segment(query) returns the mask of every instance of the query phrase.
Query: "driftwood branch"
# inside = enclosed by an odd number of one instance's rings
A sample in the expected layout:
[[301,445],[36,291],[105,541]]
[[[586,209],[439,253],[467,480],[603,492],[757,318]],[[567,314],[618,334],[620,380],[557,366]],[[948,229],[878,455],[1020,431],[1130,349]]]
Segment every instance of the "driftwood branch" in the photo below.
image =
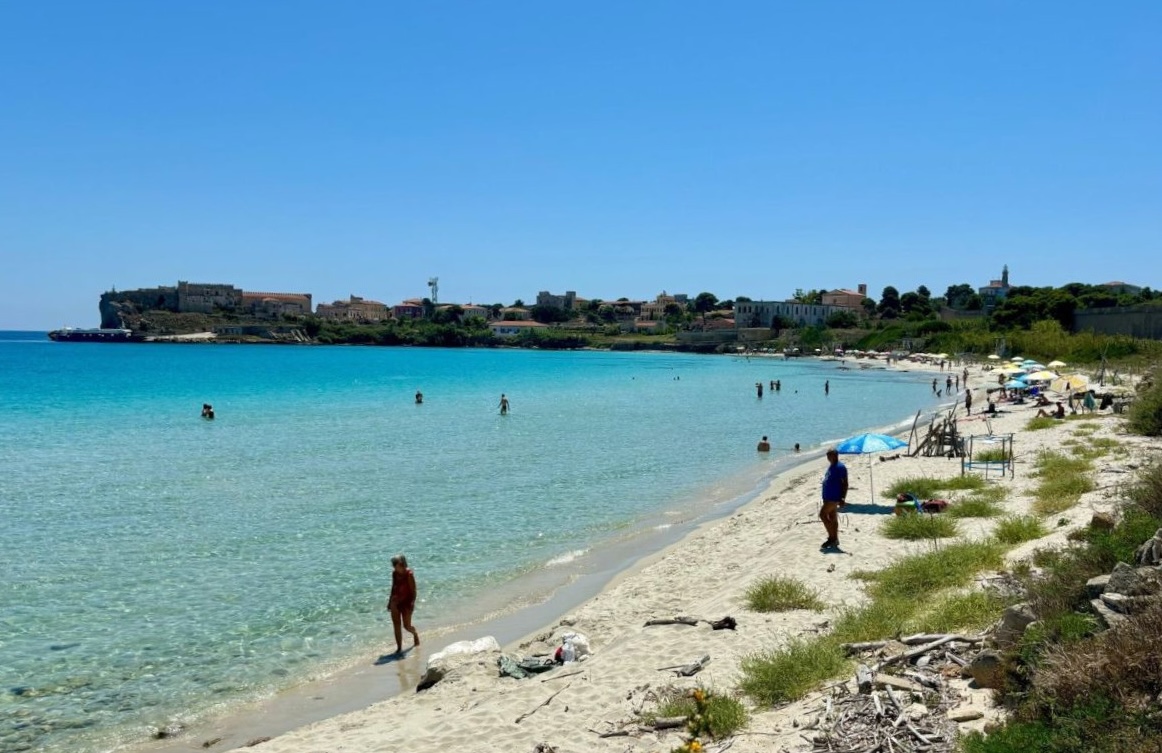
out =
[[691,626],[696,626],[700,621],[699,619],[687,616],[678,616],[671,618],[656,618],[648,620],[644,626],[648,626],[679,624]]
[[888,665],[902,661],[909,661],[918,656],[922,655],[953,641],[958,640],[963,638],[963,636],[955,635],[944,635],[930,642],[896,655],[885,658],[878,664],[877,669],[881,668]]
[[872,641],[852,643],[843,643],[841,646],[847,655],[851,655],[864,652],[876,650],[888,645],[889,641]]
[[577,670],[570,672],[554,675],[543,678],[541,681],[543,683],[568,677],[584,673],[587,670],[581,669],[583,670]]
[[675,717],[664,717],[655,719],[653,725],[653,730],[662,730],[683,727],[687,724],[688,718],[685,716],[679,716]]
[[701,671],[710,661],[711,657],[707,654],[694,662],[683,666],[674,670],[677,676],[691,677]]
[[544,701],[529,711],[524,713],[517,718],[514,723],[519,724],[525,719],[532,715],[540,708],[549,705],[555,697],[571,686],[571,683],[552,694]]
[[857,667],[856,674],[856,682],[860,693],[867,693],[871,691],[874,679],[872,671],[865,664],[861,664]]
[[630,731],[626,729],[615,729],[604,732],[599,732],[595,729],[589,728],[589,731],[595,734],[600,738],[626,737],[630,735]]

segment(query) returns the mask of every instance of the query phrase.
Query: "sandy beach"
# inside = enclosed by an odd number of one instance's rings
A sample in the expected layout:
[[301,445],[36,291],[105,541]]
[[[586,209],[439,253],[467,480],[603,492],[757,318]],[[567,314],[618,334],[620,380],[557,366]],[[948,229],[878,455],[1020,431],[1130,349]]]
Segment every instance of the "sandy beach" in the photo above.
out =
[[[384,668],[406,688],[395,698],[290,731],[256,746],[265,753],[403,751],[418,753],[532,750],[542,742],[562,753],[602,751],[667,751],[680,743],[680,729],[603,739],[596,734],[650,709],[653,690],[703,686],[729,694],[737,688],[742,657],[779,647],[796,636],[825,632],[838,610],[864,600],[862,582],[849,577],[854,571],[880,569],[902,555],[929,550],[930,544],[886,539],[878,531],[893,509],[886,499],[871,500],[871,472],[877,494],[898,479],[913,476],[958,476],[961,460],[936,457],[901,458],[887,462],[846,455],[852,488],[841,516],[841,552],[820,552],[825,533],[817,518],[819,482],[827,462],[820,456],[774,479],[763,494],[728,517],[705,524],[678,543],[640,561],[617,577],[599,594],[528,637],[501,648],[519,657],[552,650],[570,630],[587,636],[592,652],[588,658],[524,680],[498,677],[496,651],[477,654],[429,690],[417,693],[413,688],[424,670],[424,656],[412,653]],[[1095,464],[1096,486],[1078,505],[1046,523],[1053,533],[1010,551],[1010,562],[1038,548],[1063,545],[1069,532],[1087,523],[1095,511],[1110,509],[1133,470],[1159,452],[1160,443],[1124,434],[1119,417],[1099,412],[1096,436],[1116,438],[1126,449]],[[1068,420],[1038,432],[1023,428],[1038,409],[1029,404],[1008,407],[990,420],[993,435],[1015,433],[1015,476],[988,479],[1010,490],[1003,507],[1007,514],[1026,514],[1031,507],[1032,461],[1041,450],[1058,447],[1076,425]],[[780,709],[753,708],[748,728],[732,740],[732,752],[810,750],[793,724],[814,702],[810,698]],[[818,590],[826,610],[762,614],[747,609],[744,593],[754,581],[773,574],[795,576]],[[217,735],[204,731],[170,743],[170,749],[231,750],[249,742],[241,731]],[[645,626],[647,620],[682,615],[714,620],[730,615],[737,621],[737,630],[713,630],[708,624]],[[966,700],[986,713],[962,728],[980,728],[994,716],[986,692],[961,686]],[[987,537],[996,519],[960,519],[962,537]],[[706,669],[691,679],[658,668],[690,663],[707,654],[712,658]],[[985,405],[984,388],[995,380],[973,365],[970,380],[977,410]],[[960,432],[979,436],[989,432],[980,414],[964,418],[961,404]],[[928,367],[904,362],[898,367],[916,371]]]

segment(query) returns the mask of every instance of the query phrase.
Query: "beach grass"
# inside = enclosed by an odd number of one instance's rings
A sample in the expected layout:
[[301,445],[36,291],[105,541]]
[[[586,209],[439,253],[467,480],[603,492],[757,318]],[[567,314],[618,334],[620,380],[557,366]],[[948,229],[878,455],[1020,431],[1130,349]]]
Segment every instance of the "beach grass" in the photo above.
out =
[[965,541],[944,545],[932,551],[907,557],[885,568],[870,575],[869,593],[875,598],[919,598],[924,594],[931,594],[946,588],[964,586],[978,572],[988,569],[999,569],[1003,564],[1004,546],[994,541]]
[[976,590],[967,592],[948,594],[936,598],[934,603],[910,621],[906,632],[942,633],[961,631],[978,631],[984,629],[998,619],[1004,608],[1015,602],[1013,598],[1003,596],[994,590]]
[[971,518],[983,518],[994,517],[1000,514],[1002,510],[996,502],[986,497],[976,495],[972,495],[962,500],[958,500],[949,505],[944,514],[954,519]]
[[836,621],[831,636],[840,643],[852,643],[879,640],[899,636],[904,632],[905,626],[915,613],[917,603],[914,599],[883,598],[874,600],[864,606],[847,608],[841,612]]
[[989,448],[975,453],[971,459],[975,462],[1003,462],[1009,459],[1008,454],[1003,448]]
[[1003,544],[1014,545],[1046,536],[1047,530],[1041,520],[1033,516],[1009,516],[998,521],[993,533],[994,538]]
[[690,691],[671,689],[662,693],[656,711],[642,715],[645,721],[651,724],[656,718],[691,717],[702,712],[709,727],[710,736],[715,739],[725,739],[735,734],[746,726],[749,716],[747,709],[737,698],[708,689],[702,688],[703,700],[701,709]]
[[1025,427],[1026,430],[1031,431],[1045,430],[1054,427],[1059,423],[1059,419],[1042,416],[1035,416],[1029,420]]
[[1034,512],[1042,516],[1048,516],[1060,513],[1075,506],[1083,494],[1093,490],[1095,484],[1088,474],[1091,468],[1091,458],[1070,456],[1050,450],[1040,452],[1036,460],[1034,475],[1040,479],[1033,504]]
[[818,592],[796,579],[778,576],[768,576],[757,581],[748,588],[745,595],[747,606],[754,611],[768,613],[802,609],[819,611],[824,607],[818,596]]
[[880,525],[880,533],[889,539],[923,540],[955,537],[958,532],[956,521],[940,515],[912,512],[893,516]]
[[822,682],[843,673],[850,664],[836,640],[830,637],[812,639],[794,638],[784,647],[770,652],[743,657],[741,664],[742,678],[739,689],[757,703],[766,706],[772,706],[797,700],[816,688]]
[[940,478],[923,476],[917,477],[906,477],[895,482],[887,489],[882,492],[882,496],[889,499],[895,499],[901,494],[912,494],[922,499],[933,498],[939,491],[964,490],[975,490],[983,488],[986,484],[985,479],[972,475],[964,475],[945,478]]

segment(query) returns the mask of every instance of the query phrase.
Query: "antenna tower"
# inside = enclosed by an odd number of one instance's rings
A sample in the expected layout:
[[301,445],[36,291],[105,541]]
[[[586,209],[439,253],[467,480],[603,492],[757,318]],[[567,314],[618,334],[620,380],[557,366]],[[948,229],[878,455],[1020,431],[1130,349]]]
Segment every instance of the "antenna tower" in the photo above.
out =
[[433,304],[438,303],[438,288],[439,290],[438,281],[439,283],[438,277],[429,278],[427,285],[430,289],[430,298]]

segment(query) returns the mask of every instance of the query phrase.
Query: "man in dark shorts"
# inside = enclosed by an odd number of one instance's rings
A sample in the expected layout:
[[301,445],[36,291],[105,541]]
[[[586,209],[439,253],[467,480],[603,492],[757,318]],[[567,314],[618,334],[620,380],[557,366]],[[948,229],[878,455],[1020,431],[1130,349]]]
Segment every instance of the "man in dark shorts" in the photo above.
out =
[[820,549],[839,548],[838,534],[838,510],[845,505],[848,488],[848,476],[846,466],[839,462],[839,456],[837,450],[832,447],[826,454],[829,466],[822,480],[822,505],[819,516],[826,530],[828,537]]

